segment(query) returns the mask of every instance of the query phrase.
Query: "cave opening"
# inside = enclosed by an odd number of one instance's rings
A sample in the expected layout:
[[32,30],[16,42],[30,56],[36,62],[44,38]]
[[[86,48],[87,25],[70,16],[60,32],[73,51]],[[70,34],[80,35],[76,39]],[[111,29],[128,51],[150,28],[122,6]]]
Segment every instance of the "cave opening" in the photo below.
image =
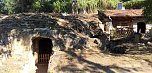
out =
[[53,48],[52,40],[50,38],[36,37],[38,38],[33,38],[32,43],[33,53],[35,60],[35,65],[36,65],[38,69],[37,69],[36,73],[47,73],[48,65],[50,58],[50,57],[53,53],[52,47]]

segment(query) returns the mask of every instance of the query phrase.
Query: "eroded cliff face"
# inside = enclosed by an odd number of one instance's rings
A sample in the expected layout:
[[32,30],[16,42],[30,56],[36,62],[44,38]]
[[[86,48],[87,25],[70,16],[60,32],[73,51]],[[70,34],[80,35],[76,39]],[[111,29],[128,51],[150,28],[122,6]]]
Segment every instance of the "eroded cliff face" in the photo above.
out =
[[[102,45],[100,40],[95,38],[89,38],[92,37],[92,36],[102,34],[101,32],[103,32],[101,28],[97,27],[99,26],[102,26],[101,22],[98,19],[96,15],[94,16],[90,16],[93,18],[92,19],[86,16],[74,15],[75,16],[71,15],[63,16],[59,14],[47,14],[41,13],[37,14],[33,13],[21,13],[23,14],[19,14],[9,15],[10,16],[5,15],[1,16],[0,21],[0,43],[2,47],[0,49],[0,55],[3,55],[0,60],[1,63],[0,66],[4,66],[5,64],[7,65],[3,59],[5,57],[7,58],[9,55],[11,59],[12,58],[12,63],[14,60],[14,63],[19,64],[18,67],[20,68],[20,72],[25,73],[27,71],[33,73],[35,70],[35,59],[33,53],[34,48],[32,42],[33,38],[41,37],[44,38],[48,38],[52,40],[53,48],[52,48],[54,52],[57,51],[67,51],[71,50],[71,51],[87,49],[94,47],[101,47],[101,45]],[[94,42],[96,39],[96,43],[90,44],[89,40],[90,41]],[[17,61],[15,60],[19,60],[23,61],[21,63]],[[11,57],[16,57],[18,59],[16,59]],[[6,72],[9,73],[11,72]]]

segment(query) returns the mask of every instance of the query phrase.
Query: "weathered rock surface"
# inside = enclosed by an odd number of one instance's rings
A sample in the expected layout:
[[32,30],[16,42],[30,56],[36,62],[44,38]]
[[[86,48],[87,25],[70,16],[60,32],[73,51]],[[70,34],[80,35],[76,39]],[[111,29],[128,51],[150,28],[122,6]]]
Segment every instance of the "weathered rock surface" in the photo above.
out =
[[[5,62],[1,64],[3,67],[0,71],[2,72],[0,73],[10,73],[12,71],[11,68],[16,65],[18,66],[13,69],[17,69],[18,70],[17,72],[13,71],[16,73],[20,73],[31,72],[31,68],[33,73],[36,70],[35,67],[34,59],[31,51],[33,50],[32,45],[32,38],[37,37],[41,37],[50,38],[52,41],[54,50],[61,50],[65,51],[70,50],[76,51],[79,50],[83,50],[95,47],[99,47],[102,45],[100,41],[97,39],[91,39],[90,36],[98,34],[95,32],[97,31],[101,28],[98,28],[98,24],[101,23],[96,16],[91,16],[87,17],[87,15],[83,16],[80,15],[74,16],[73,15],[63,16],[59,14],[53,14],[35,13],[23,13],[19,14],[9,15],[4,15],[0,17],[0,45],[4,46],[6,49],[11,51],[12,57],[7,60],[7,62],[9,61],[11,62],[7,64],[6,62]],[[13,66],[8,67],[8,68],[9,69],[5,68],[9,64]],[[5,70],[11,71],[10,72],[6,72]],[[92,17],[92,19],[88,18],[91,17]],[[93,42],[92,43],[92,44],[89,43]],[[30,54],[30,56],[27,55]],[[92,40],[91,42],[89,41]],[[1,50],[0,53],[2,52]],[[17,56],[17,60],[16,58]],[[15,65],[14,63],[15,61]]]
[[[0,18],[0,45],[4,46],[6,49],[11,51],[11,55],[13,56],[7,59],[3,62],[2,63],[0,59],[0,73],[35,73],[36,69],[35,65],[35,61],[33,56],[32,39],[35,37],[42,37],[49,38],[52,40],[54,53],[50,58],[48,72],[59,73],[79,73],[83,72],[92,73],[109,73],[109,72],[113,73],[114,72],[119,73],[123,72],[130,73],[128,72],[135,73],[139,72],[148,73],[147,71],[152,71],[151,67],[148,64],[148,62],[142,61],[137,61],[124,56],[120,57],[117,57],[109,55],[104,55],[99,48],[102,49],[108,44],[104,42],[108,41],[107,36],[100,36],[103,34],[101,28],[97,27],[101,25],[102,25],[98,18],[95,14],[92,16],[88,15],[82,16],[84,15],[73,15],[63,16],[59,14],[51,14],[37,13],[39,14],[31,13],[24,13],[20,14],[16,14],[12,15],[4,16]],[[2,55],[5,52],[1,51]],[[127,48],[129,47],[125,47],[125,49]]]

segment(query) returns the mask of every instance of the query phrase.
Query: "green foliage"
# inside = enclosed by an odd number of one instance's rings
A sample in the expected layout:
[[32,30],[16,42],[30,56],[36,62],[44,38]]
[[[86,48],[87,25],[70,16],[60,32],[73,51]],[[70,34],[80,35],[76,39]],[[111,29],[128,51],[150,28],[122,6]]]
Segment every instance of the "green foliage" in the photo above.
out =
[[45,1],[42,6],[41,9],[41,11],[46,12],[52,12],[53,8],[53,5],[49,2]]
[[145,0],[144,7],[144,14],[146,22],[150,22],[151,24],[152,20],[152,8],[151,10],[152,6],[152,0]]
[[130,0],[120,0],[123,2],[132,1]]
[[111,9],[116,8],[117,4],[119,1],[120,0],[78,0],[78,6],[81,10],[85,10],[89,12],[97,11],[98,10]]
[[133,1],[146,1],[144,0],[119,0],[122,2]]
[[57,13],[64,12],[71,12],[68,10],[71,10],[72,4],[72,0],[56,0],[53,2],[52,0],[53,12],[59,12]]
[[57,1],[53,3],[54,10],[52,11],[57,12],[61,12],[62,2],[58,1]]
[[35,11],[40,11],[42,6],[42,4],[41,0],[34,0],[34,2],[32,6],[32,7],[34,10]]
[[99,3],[100,4],[99,8],[104,8],[101,10],[106,9],[115,9],[117,7],[117,3],[121,1],[119,0],[100,0]]
[[9,14],[13,13],[22,12],[28,10],[30,6],[31,5],[33,0],[3,0],[3,4],[2,2],[0,9],[2,10],[0,12],[2,13]]
[[[4,6],[5,7],[1,6],[1,11],[6,11],[6,13],[10,13],[21,12],[26,11],[41,12],[56,12],[54,13],[66,12],[71,13],[72,11],[72,0],[53,0],[49,1],[43,0],[29,0],[31,1],[27,0],[5,0]],[[107,8],[116,8],[116,4],[120,1],[118,0],[78,0],[78,4],[77,6],[79,7],[76,7],[80,10],[86,10],[88,12],[93,12],[99,10],[103,10]],[[19,2],[20,2],[24,3],[20,5],[22,6],[19,6]]]
[[78,6],[80,10],[85,10],[89,12],[90,12],[94,11],[98,9],[98,4],[99,0],[93,1],[95,0],[78,0]]
[[143,4],[144,6],[144,1],[140,0],[132,0],[130,1],[124,2],[124,4],[125,8],[130,9],[140,9],[144,7]]
[[0,13],[4,13],[4,4],[2,2],[0,5]]
[[4,0],[4,7],[2,7],[3,12],[6,13],[10,14],[11,13],[15,13],[15,10],[17,6],[16,5],[16,0]]
[[120,0],[119,0],[108,0],[108,8],[116,8],[119,1],[120,3]]
[[[26,11],[41,12],[53,12],[57,13],[66,12],[71,13],[72,11],[72,0],[49,0],[51,1],[43,0],[4,0],[4,4],[1,4],[0,9],[1,9],[0,12],[11,13],[22,12]],[[77,6],[79,7],[77,7],[80,11],[83,10],[87,11],[88,12],[94,12],[98,10],[103,11],[106,9],[115,9],[117,7],[117,3],[121,1],[124,2],[124,6],[127,8],[141,8],[143,3],[143,0],[78,0],[78,4]]]

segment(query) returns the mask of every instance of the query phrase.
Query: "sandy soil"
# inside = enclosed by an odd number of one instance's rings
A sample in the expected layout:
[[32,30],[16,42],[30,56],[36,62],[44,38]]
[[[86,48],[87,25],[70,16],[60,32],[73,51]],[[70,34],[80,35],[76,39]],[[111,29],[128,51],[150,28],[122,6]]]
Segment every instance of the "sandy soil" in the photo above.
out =
[[[136,55],[127,55],[129,54],[121,55],[117,55],[111,54],[113,55],[107,54],[106,54],[98,52],[90,52],[86,53],[83,53],[80,55],[75,54],[77,53],[66,53],[66,54],[70,55],[66,57],[71,57],[68,59],[71,60],[66,62],[68,63],[65,63],[65,60],[63,65],[63,61],[58,64],[59,68],[58,66],[58,72],[56,73],[66,73],[64,72],[69,73],[152,73],[152,54]],[[63,57],[62,60],[64,60]],[[66,59],[68,58],[64,58]]]

